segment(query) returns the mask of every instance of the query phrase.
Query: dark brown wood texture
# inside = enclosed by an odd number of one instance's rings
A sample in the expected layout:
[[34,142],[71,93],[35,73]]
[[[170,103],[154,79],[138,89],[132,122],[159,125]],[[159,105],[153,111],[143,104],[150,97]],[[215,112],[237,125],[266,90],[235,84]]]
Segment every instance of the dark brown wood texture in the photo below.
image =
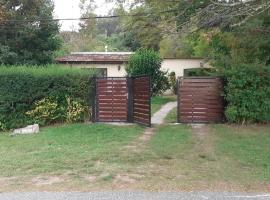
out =
[[136,123],[142,124],[144,125],[151,126],[151,94],[150,81],[150,77],[143,77],[135,77],[134,76],[132,86],[133,84],[133,121]]
[[221,95],[223,90],[223,84],[221,78],[179,78],[178,97],[178,121],[182,123],[205,123],[220,122],[223,120],[224,112],[224,101]]
[[96,121],[101,122],[127,122],[128,99],[128,94],[127,79],[125,78],[98,78],[96,82]]

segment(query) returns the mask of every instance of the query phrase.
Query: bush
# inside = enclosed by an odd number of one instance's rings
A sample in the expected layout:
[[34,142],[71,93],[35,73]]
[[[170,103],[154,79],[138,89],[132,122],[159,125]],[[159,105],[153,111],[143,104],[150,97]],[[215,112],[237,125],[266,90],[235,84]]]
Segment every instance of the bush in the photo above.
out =
[[77,101],[76,101],[69,97],[66,97],[66,101],[62,102],[60,98],[45,98],[35,103],[33,110],[26,112],[26,115],[30,116],[34,121],[36,123],[42,125],[46,125],[55,123],[60,122],[66,122],[68,123],[79,122],[83,121],[85,116],[87,116],[86,111],[87,113],[87,108]]
[[27,115],[33,119],[35,123],[42,125],[45,125],[54,123],[62,121],[64,121],[65,112],[63,106],[60,105],[57,100],[50,97],[51,98],[45,98],[36,102],[34,105],[34,106],[33,110],[26,112],[26,116]]
[[126,65],[126,70],[128,74],[133,76],[140,75],[147,75],[151,76],[151,84],[152,94],[155,95],[161,94],[170,88],[170,85],[167,76],[166,77],[167,73],[161,70],[161,66],[162,60],[159,54],[153,50],[140,49],[133,55],[129,58],[129,61],[127,67]]
[[169,81],[172,93],[176,95],[177,93],[177,82],[176,73],[175,72],[171,72],[169,75]]
[[270,122],[270,66],[239,65],[239,66],[230,68],[225,70],[225,76],[227,84],[225,88],[226,94],[226,99],[228,103],[226,110],[226,116],[229,122],[240,123],[265,122]]
[[[74,115],[73,107],[80,106],[86,108],[88,112],[90,112],[91,102],[91,91],[92,83],[90,78],[94,72],[90,70],[84,70],[60,67],[59,66],[39,67],[8,67],[0,66],[0,118],[1,126],[10,129],[20,127],[33,123],[37,121],[45,125],[65,121],[73,121],[75,117],[71,117]],[[68,104],[67,97],[70,99]]]

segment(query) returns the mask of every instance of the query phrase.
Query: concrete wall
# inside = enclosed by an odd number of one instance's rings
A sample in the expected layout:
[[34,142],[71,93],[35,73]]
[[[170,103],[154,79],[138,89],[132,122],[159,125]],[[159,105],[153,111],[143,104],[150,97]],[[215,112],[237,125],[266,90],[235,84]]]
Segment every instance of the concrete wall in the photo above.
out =
[[110,77],[122,77],[126,76],[126,73],[124,64],[81,64],[77,65],[75,64],[69,65],[73,67],[84,68],[106,68],[107,70],[107,76]]
[[[163,63],[162,64],[162,70],[167,70],[170,72],[174,71],[175,72],[177,77],[183,76],[184,75],[184,71],[185,69],[196,68],[201,68],[203,65],[203,60],[201,59],[164,59]],[[81,64],[79,65],[73,64],[72,67],[87,68],[107,68],[107,76],[112,77],[121,77],[126,76],[127,73],[126,73],[124,64]],[[205,67],[210,67],[206,63]]]
[[162,64],[162,68],[163,70],[167,70],[170,72],[174,72],[176,73],[176,77],[179,77],[184,76],[184,70],[186,69],[197,68],[201,68],[203,65],[203,60],[201,59],[164,59],[164,60]]

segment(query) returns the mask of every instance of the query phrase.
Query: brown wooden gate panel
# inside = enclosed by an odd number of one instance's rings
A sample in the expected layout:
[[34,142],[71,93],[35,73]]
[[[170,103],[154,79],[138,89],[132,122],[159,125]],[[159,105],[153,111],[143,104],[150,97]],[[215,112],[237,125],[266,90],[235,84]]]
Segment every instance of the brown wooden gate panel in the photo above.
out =
[[150,77],[146,76],[140,76],[136,77],[112,78],[107,77],[101,78],[94,78],[95,87],[93,102],[93,122],[132,122],[138,123],[144,125],[151,126],[151,98],[150,81]]
[[149,126],[151,126],[151,96],[150,77],[146,76],[137,76],[139,77],[134,77],[132,78],[133,92],[133,121],[136,123],[143,124]]
[[202,123],[221,122],[224,117],[224,101],[222,96],[223,88],[223,81],[219,78],[208,78],[189,77],[185,78],[179,78],[178,97],[178,122],[183,123]]
[[128,99],[128,94],[127,79],[125,78],[97,78],[96,81],[96,121],[101,122],[127,122]]

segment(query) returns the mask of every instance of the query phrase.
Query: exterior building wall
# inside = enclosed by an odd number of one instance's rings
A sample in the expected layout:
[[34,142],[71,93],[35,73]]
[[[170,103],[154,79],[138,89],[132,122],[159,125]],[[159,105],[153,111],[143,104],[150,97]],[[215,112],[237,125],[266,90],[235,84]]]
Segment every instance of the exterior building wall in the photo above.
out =
[[107,76],[110,77],[122,77],[126,76],[127,73],[126,73],[124,64],[72,64],[71,67],[86,68],[86,69],[89,68],[102,68],[100,69],[106,68],[107,70]]
[[[204,64],[202,59],[164,59],[163,63],[162,64],[162,70],[173,72],[173,70],[176,74],[176,77],[179,77],[184,76],[184,71],[185,69],[196,68],[201,68],[202,66],[206,67],[210,67],[209,66],[208,64]],[[106,68],[107,70],[107,76],[110,77],[122,77],[127,75],[127,74],[125,70],[125,64],[73,64],[68,65],[72,67],[87,68]]]
[[170,72],[174,72],[176,73],[176,77],[179,77],[184,76],[184,71],[185,69],[200,68],[203,66],[203,60],[201,59],[164,59],[163,63],[162,64],[162,69],[166,71],[168,70]]

